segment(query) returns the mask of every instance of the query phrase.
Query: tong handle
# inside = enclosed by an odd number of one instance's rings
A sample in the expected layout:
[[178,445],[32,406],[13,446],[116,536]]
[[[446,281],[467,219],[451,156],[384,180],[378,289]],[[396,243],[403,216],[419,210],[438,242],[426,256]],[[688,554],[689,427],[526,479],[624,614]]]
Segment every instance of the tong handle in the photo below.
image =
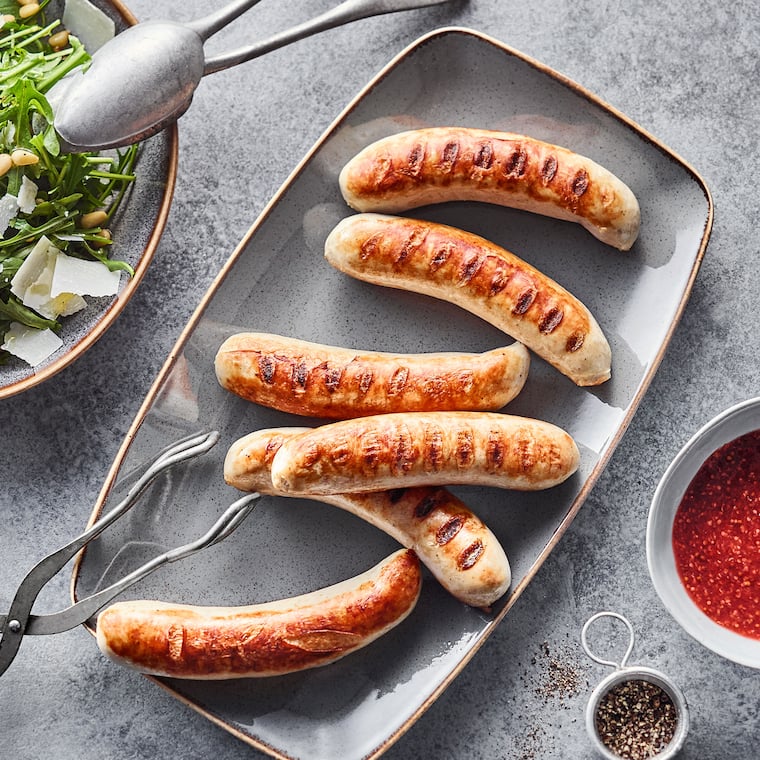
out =
[[261,0],[236,0],[208,15],[186,24],[192,29],[205,41],[259,2]]
[[16,654],[27,629],[32,608],[43,587],[83,548],[126,512],[135,502],[157,475],[176,463],[205,452],[215,445],[219,438],[217,430],[188,436],[178,441],[160,453],[119,504],[112,510],[95,522],[81,535],[37,563],[23,579],[11,603],[10,608],[0,627],[0,675],[6,671]]
[[250,493],[233,503],[204,535],[191,542],[168,551],[154,558],[106,588],[81,600],[60,612],[36,618],[29,633],[34,634],[52,634],[68,630],[86,622],[118,595],[162,566],[187,557],[222,540],[234,531],[253,509],[255,501],[260,498],[260,493]]
[[251,60],[305,38],[343,25],[369,17],[441,4],[450,0],[346,0],[342,3],[309,20],[303,22],[252,45],[206,59],[203,72],[205,76]]

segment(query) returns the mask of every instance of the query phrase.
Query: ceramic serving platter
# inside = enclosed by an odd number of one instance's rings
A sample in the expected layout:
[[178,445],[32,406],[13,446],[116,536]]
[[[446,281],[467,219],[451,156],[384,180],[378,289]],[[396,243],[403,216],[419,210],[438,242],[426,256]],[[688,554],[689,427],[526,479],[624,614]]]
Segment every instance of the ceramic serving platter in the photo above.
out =
[[[122,311],[140,283],[152,259],[165,225],[174,190],[177,166],[178,134],[175,126],[142,143],[135,168],[136,179],[110,226],[113,240],[111,258],[128,262],[135,272],[131,278],[122,273],[119,291],[114,297],[93,298],[87,296],[88,307],[82,311],[61,319],[62,326],[59,335],[64,344],[42,363],[34,367],[13,356],[0,365],[0,399],[19,394],[50,378],[72,363],[97,341]],[[116,33],[136,23],[136,18],[119,0],[96,0],[92,3],[114,21]],[[63,0],[54,0],[45,8],[48,19],[61,18],[64,6]],[[84,37],[86,30],[72,30]]]
[[[354,281],[331,268],[323,258],[323,241],[333,226],[350,212],[340,196],[336,177],[344,163],[368,142],[394,132],[425,125],[460,125],[521,132],[568,147],[605,165],[628,183],[641,201],[643,223],[640,238],[628,254],[604,246],[577,225],[492,206],[458,202],[417,210],[413,215],[458,226],[481,235],[522,256],[576,294],[592,310],[608,336],[613,354],[613,379],[597,388],[583,390],[534,356],[525,390],[505,411],[549,420],[571,432],[583,453],[579,473],[558,488],[535,494],[474,487],[454,489],[498,536],[511,560],[513,588],[490,612],[464,607],[427,575],[418,606],[401,625],[370,646],[326,667],[284,677],[209,683],[156,679],[179,699],[250,744],[278,758],[358,758],[379,756],[436,699],[494,630],[565,531],[606,464],[648,386],[686,302],[710,234],[713,213],[709,192],[697,174],[662,144],[580,86],[497,41],[468,29],[450,28],[429,33],[394,58],[349,105],[298,166],[237,247],[182,334],[143,405],[114,464],[95,514],[115,501],[137,466],[173,440],[199,429],[219,429],[222,442],[201,460],[179,467],[153,487],[133,512],[88,549],[73,576],[74,597],[86,595],[159,552],[200,535],[239,493],[222,482],[223,459],[229,444],[252,430],[279,425],[318,424],[247,403],[222,390],[215,379],[212,359],[225,337],[240,330],[265,331],[330,344],[385,351],[481,351],[512,342],[500,332],[449,303]],[[238,531],[221,544],[152,576],[128,595],[196,604],[234,605],[261,602],[303,593],[356,575],[398,548],[391,539],[347,512],[306,500],[265,498]]]

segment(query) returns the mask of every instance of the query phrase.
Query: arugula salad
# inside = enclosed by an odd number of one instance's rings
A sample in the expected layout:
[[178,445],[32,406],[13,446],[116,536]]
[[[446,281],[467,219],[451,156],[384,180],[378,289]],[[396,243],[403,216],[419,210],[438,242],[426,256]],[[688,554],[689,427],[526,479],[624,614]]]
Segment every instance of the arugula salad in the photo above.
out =
[[46,19],[45,9],[49,1],[0,0],[0,363],[7,362],[12,354],[35,366],[63,344],[57,334],[63,318],[87,306],[83,296],[104,296],[116,294],[121,273],[134,274],[128,263],[110,258],[111,238],[109,224],[135,177],[133,172],[138,145],[103,155],[63,152],[53,126],[52,88],[70,73],[87,66],[91,57],[77,37],[65,29],[60,18]]

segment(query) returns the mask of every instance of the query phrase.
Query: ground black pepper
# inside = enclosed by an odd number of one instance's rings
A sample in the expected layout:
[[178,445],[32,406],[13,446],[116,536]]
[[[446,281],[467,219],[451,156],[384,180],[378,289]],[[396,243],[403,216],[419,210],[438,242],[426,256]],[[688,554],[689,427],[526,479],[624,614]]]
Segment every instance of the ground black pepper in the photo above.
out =
[[601,699],[596,712],[596,727],[602,742],[614,753],[627,760],[644,760],[655,756],[665,748],[674,736],[677,726],[678,717],[675,705],[669,695],[659,686],[643,679],[632,679],[613,686]]

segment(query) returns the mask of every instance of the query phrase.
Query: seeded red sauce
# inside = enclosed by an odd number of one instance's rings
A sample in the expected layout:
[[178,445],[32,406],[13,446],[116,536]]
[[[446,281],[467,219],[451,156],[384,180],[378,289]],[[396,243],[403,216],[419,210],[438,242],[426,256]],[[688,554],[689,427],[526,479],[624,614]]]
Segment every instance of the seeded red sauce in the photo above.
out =
[[743,435],[719,448],[706,460],[688,487],[675,516],[672,539],[677,569],[687,591],[702,611],[718,624],[748,637],[760,639],[760,430]]

